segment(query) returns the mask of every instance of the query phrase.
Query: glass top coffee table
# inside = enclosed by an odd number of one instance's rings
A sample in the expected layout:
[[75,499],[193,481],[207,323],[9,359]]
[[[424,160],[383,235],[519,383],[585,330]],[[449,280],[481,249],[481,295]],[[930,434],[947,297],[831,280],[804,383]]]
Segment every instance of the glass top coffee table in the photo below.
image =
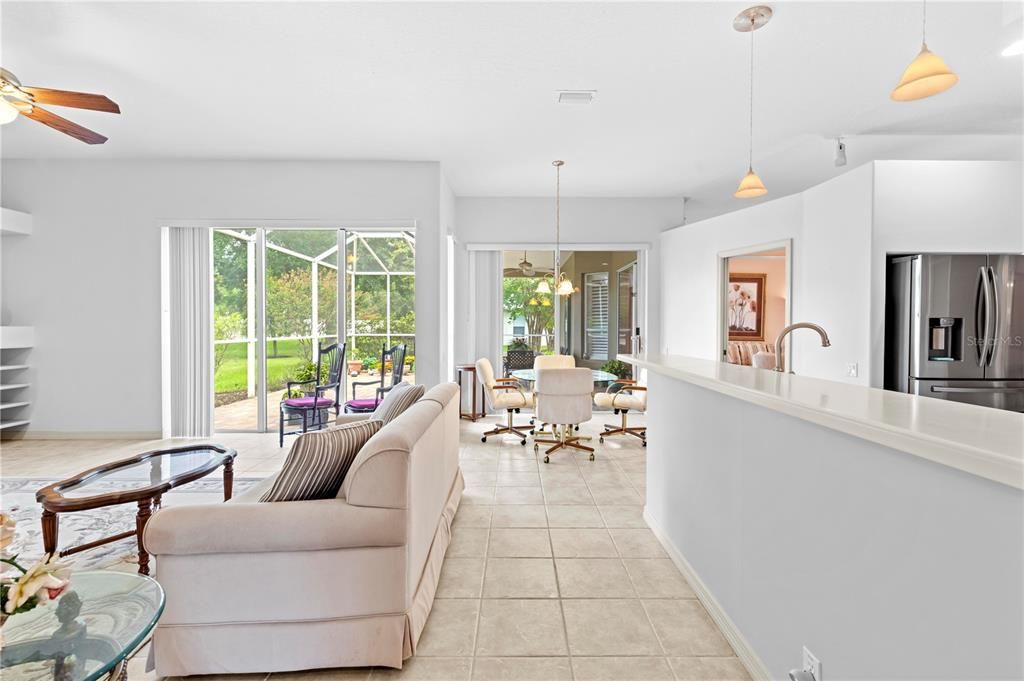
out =
[[126,679],[127,658],[144,640],[159,619],[164,607],[164,593],[158,583],[151,578],[115,571],[88,571],[73,574],[70,587],[58,600],[10,618],[3,627],[4,644],[0,654],[3,681],[95,681],[108,674],[115,679]]
[[189,483],[223,467],[225,502],[232,497],[234,450],[211,444],[203,444],[145,452],[90,469],[37,491],[36,499],[43,506],[42,525],[44,548],[47,554],[57,553],[59,513],[89,510],[128,503],[137,503],[136,529],[61,550],[58,555],[64,556],[132,536],[137,536],[140,574],[149,574],[149,557],[143,546],[143,531],[154,509],[160,507],[162,495],[173,488]]

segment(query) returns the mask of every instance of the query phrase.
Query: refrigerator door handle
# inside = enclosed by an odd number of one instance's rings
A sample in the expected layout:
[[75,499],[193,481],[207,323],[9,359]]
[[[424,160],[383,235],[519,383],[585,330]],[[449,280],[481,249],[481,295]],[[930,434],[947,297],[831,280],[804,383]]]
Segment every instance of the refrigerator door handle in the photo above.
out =
[[980,266],[975,303],[975,325],[974,342],[978,355],[978,366],[983,368],[986,362],[987,344],[987,331],[988,321],[987,316],[989,295],[987,283],[986,266]]
[[1024,393],[1024,387],[959,387],[937,386],[931,386],[931,392],[938,393],[958,393],[962,394],[969,393],[1005,393],[1009,394],[1020,393]]
[[[986,327],[986,344],[988,348],[988,355],[987,366],[992,366],[998,347],[1000,322],[998,289],[996,285],[996,275],[993,267],[988,267],[988,281],[991,294],[992,309],[991,314],[986,309],[987,322],[991,320],[991,336]],[[988,298],[985,303],[988,304]]]

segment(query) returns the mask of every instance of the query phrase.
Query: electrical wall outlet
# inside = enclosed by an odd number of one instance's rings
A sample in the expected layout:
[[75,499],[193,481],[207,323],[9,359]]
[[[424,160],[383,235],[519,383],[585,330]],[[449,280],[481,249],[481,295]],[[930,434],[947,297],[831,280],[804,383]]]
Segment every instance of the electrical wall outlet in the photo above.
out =
[[847,364],[847,377],[858,377],[859,373],[859,367],[857,362]]
[[807,647],[802,648],[803,658],[802,669],[810,673],[813,677],[815,681],[823,681],[822,676],[822,670],[821,661],[809,651]]

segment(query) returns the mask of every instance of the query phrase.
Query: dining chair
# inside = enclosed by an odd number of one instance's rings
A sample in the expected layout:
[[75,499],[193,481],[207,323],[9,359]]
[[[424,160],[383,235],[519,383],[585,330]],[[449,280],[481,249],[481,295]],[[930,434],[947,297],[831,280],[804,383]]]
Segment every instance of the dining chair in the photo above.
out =
[[504,425],[499,423],[497,427],[484,433],[481,438],[481,442],[486,442],[488,436],[510,433],[520,438],[520,444],[525,445],[527,441],[527,428],[532,435],[533,431],[532,426],[522,426],[514,424],[514,414],[521,408],[534,406],[533,393],[527,393],[522,390],[517,379],[511,378],[495,378],[492,365],[487,358],[481,358],[476,361],[477,376],[483,387],[487,402],[494,410],[505,410],[508,419]]
[[631,379],[619,379],[609,386],[607,390],[594,396],[594,403],[599,407],[606,409],[611,408],[615,414],[621,414],[621,425],[604,424],[605,429],[601,434],[599,440],[603,443],[605,437],[622,434],[635,436],[642,441],[642,445],[646,448],[646,426],[628,426],[628,415],[629,411],[641,412],[646,410],[647,402],[647,387],[638,385]]
[[590,453],[589,460],[594,460],[594,449],[581,443],[583,437],[572,434],[574,427],[592,418],[592,400],[593,380],[591,368],[555,368],[538,370],[535,388],[537,411],[537,418],[546,423],[552,424],[554,439],[535,438],[534,451],[539,451],[540,444],[549,444],[554,445],[545,450],[544,462],[549,463],[551,453],[563,448],[572,448]]

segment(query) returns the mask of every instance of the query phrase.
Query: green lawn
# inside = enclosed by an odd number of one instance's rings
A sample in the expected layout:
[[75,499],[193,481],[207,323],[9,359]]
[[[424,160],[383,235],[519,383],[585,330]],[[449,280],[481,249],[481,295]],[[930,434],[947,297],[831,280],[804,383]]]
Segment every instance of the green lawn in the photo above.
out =
[[[283,388],[286,382],[294,379],[298,368],[305,360],[298,341],[277,341],[277,357],[273,353],[273,342],[267,342],[267,382],[268,390],[277,390]],[[247,390],[247,364],[245,343],[233,343],[226,345],[224,361],[215,375],[215,393],[222,393]]]

